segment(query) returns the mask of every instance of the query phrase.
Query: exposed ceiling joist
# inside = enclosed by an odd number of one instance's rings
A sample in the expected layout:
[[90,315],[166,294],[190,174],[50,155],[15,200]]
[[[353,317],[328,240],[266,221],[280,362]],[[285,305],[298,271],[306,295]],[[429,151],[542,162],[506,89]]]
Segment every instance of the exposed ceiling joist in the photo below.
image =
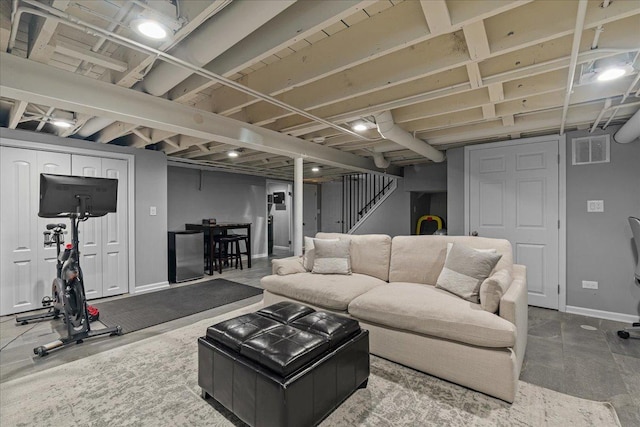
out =
[[[29,30],[28,57],[33,60],[44,63],[49,60],[54,51],[54,47],[49,44],[57,28],[57,22],[40,17],[32,16],[29,26]],[[63,11],[66,10],[70,3],[70,0],[54,0],[51,4],[52,7]]]
[[[5,53],[0,53],[0,68],[3,78],[0,84],[3,96],[88,114],[92,114],[124,122],[132,121],[143,126],[221,142],[291,157],[300,156],[314,162],[355,170],[380,173],[371,160],[363,158],[265,129],[199,110],[170,101],[55,69]],[[399,176],[400,170],[392,168],[387,172]],[[56,81],[56,85],[49,85],[50,80]]]
[[433,34],[443,33],[449,31],[451,26],[451,20],[447,6],[447,2],[444,0],[421,0],[420,3],[430,31]]
[[15,129],[20,122],[28,104],[28,102],[24,101],[15,101],[10,110],[8,123],[7,127],[11,129]]

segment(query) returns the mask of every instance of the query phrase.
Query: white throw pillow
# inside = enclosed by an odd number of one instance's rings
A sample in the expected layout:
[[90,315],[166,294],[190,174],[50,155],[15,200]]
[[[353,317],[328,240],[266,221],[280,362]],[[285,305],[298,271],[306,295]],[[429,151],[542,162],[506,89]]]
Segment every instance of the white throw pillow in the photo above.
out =
[[446,259],[444,267],[437,280],[436,287],[445,290],[473,303],[480,304],[479,295],[480,287],[484,280],[488,277],[495,266],[502,256],[501,254],[483,252],[458,243],[454,243]]
[[326,240],[316,239],[314,243],[315,247],[315,258],[312,273],[319,274],[351,274],[350,251],[350,241],[346,240]]
[[501,269],[493,274],[482,282],[479,292],[479,297],[482,309],[495,314],[498,311],[501,299],[508,289],[512,280],[511,275],[507,269]]
[[[485,253],[496,253],[496,249],[479,249],[473,248],[474,250]],[[446,256],[448,257],[452,247],[453,247],[453,243],[452,242],[448,242],[450,243],[447,243],[447,249]],[[445,261],[446,263],[446,258]]]
[[312,271],[314,265],[315,255],[315,248],[314,241],[317,240],[334,241],[338,241],[338,239],[316,239],[309,237],[304,236],[304,247],[305,249],[303,257],[303,264],[304,268],[308,271]]

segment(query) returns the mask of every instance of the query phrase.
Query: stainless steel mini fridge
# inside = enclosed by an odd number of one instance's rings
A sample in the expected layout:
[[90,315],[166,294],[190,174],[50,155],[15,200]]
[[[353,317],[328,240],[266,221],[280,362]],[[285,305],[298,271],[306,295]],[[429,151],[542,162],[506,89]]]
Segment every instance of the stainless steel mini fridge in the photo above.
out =
[[187,230],[188,231],[169,231],[168,251],[169,255],[169,281],[173,283],[197,279],[204,276],[204,241],[203,232]]

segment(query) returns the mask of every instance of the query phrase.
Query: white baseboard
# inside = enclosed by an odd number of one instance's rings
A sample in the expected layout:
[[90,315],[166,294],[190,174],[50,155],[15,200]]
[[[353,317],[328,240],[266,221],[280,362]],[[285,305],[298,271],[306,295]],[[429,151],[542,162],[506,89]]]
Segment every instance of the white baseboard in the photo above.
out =
[[162,281],[164,282],[159,282],[140,286],[136,287],[134,291],[131,293],[136,294],[143,293],[163,289],[171,287],[170,286],[168,281]]
[[267,257],[269,255],[266,253],[262,253],[260,254],[252,254],[252,259],[263,258]]
[[290,247],[288,246],[278,246],[274,245],[274,249],[285,250],[290,250]]
[[631,324],[639,321],[639,316],[637,316],[621,313],[612,312],[566,305],[566,311],[567,313],[583,315],[585,316],[598,318],[622,322]]

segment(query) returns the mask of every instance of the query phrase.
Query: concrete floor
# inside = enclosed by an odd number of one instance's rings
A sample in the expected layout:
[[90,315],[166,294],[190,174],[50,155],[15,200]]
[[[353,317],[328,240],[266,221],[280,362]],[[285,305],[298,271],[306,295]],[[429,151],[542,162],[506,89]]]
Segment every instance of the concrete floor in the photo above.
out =
[[[528,344],[520,380],[571,395],[593,400],[613,402],[623,426],[640,426],[640,340],[623,340],[617,337],[616,331],[628,325],[621,323],[558,312],[553,310],[530,307]],[[68,347],[42,358],[35,357],[32,352],[33,347],[55,340],[64,332],[62,321],[47,321],[25,325],[16,325],[13,315],[0,318],[0,383],[56,366],[116,347],[150,337],[260,301],[261,295],[118,337],[107,337],[88,340],[82,344]],[[224,270],[222,275],[215,274],[213,278],[219,277],[258,287],[260,278],[271,273],[270,258],[255,259],[252,268],[241,270]],[[288,255],[285,253],[275,253],[275,258]],[[187,286],[195,282],[171,286]],[[212,276],[205,276],[204,280],[210,280]],[[130,296],[112,297],[125,298]]]

